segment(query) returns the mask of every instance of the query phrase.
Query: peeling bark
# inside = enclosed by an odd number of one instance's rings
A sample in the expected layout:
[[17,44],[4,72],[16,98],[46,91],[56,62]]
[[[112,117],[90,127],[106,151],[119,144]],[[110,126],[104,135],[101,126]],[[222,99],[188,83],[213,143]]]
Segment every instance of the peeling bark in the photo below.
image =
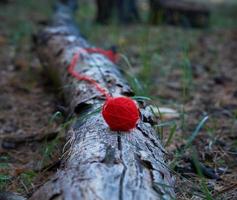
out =
[[[130,132],[112,132],[104,121],[100,113],[94,112],[103,105],[104,97],[102,96],[86,82],[76,80],[68,74],[67,68],[74,54],[81,48],[91,47],[91,45],[82,37],[72,21],[72,10],[64,4],[59,4],[53,19],[52,24],[45,28],[37,37],[36,46],[39,57],[47,72],[52,75],[53,79],[60,84],[68,107],[75,120],[67,132],[67,137],[69,146],[67,155],[63,160],[62,164],[55,176],[42,186],[32,195],[31,200],[55,200],[63,199],[67,200],[90,199],[112,199],[117,200],[142,199],[170,199],[174,198],[174,179],[166,166],[164,158],[165,151],[162,146],[158,138],[156,133],[150,124],[141,120],[135,129]],[[83,74],[89,75],[109,91],[112,96],[117,96],[121,95],[132,96],[133,92],[128,84],[123,78],[121,73],[114,63],[111,62],[102,55],[98,54],[83,55],[83,62],[78,63],[76,70]],[[87,113],[87,117],[84,117],[82,113]]]

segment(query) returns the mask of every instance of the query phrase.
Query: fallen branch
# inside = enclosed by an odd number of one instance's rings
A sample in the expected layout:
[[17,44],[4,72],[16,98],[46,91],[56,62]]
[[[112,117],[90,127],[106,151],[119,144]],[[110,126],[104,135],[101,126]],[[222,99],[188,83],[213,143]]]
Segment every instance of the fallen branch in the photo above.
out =
[[156,24],[164,23],[176,25],[181,25],[185,27],[200,27],[204,28],[208,26],[210,14],[210,11],[208,7],[204,4],[197,2],[192,2],[185,0],[150,0],[150,22],[155,25]]
[[[36,191],[30,199],[44,200],[63,199],[67,200],[90,199],[171,199],[175,196],[174,191],[174,180],[167,167],[164,160],[164,150],[155,132],[149,123],[140,120],[136,128],[129,132],[117,132],[111,131],[97,110],[103,105],[104,97],[88,83],[84,81],[79,81],[70,75],[67,70],[72,58],[79,50],[92,47],[80,34],[76,28],[72,20],[72,14],[74,6],[67,6],[66,4],[60,3],[57,8],[51,24],[38,34],[36,41],[36,46],[39,57],[47,72],[53,79],[56,82],[61,85],[65,99],[71,114],[76,118],[67,132],[68,143],[64,146],[69,146],[63,159],[61,167],[54,177]],[[112,96],[119,96],[121,95],[130,96],[134,94],[128,84],[123,78],[115,64],[99,53],[88,54],[84,59],[82,63],[78,63],[76,70],[82,74],[89,75],[102,86],[107,89]]]

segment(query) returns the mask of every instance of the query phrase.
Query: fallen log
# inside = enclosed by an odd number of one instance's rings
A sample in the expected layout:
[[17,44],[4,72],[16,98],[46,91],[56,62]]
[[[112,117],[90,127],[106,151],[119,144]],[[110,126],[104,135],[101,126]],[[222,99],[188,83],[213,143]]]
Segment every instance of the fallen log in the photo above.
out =
[[[66,103],[74,120],[66,134],[68,142],[65,146],[69,145],[67,153],[63,158],[61,167],[54,176],[31,196],[30,200],[46,200],[63,199],[68,200],[91,199],[127,199],[172,199],[175,197],[174,188],[174,179],[165,163],[164,157],[165,152],[158,138],[156,133],[149,122],[149,117],[144,108],[140,108],[142,117],[136,128],[129,132],[119,132],[111,131],[103,119],[101,113],[95,111],[103,105],[104,97],[88,83],[84,81],[79,81],[73,77],[68,73],[67,68],[75,53],[82,49],[92,47],[81,35],[72,20],[72,13],[75,6],[67,6],[66,1],[63,0],[58,6],[53,17],[52,23],[37,35],[36,40],[36,48],[41,62],[44,67],[46,72],[52,77],[54,81],[61,85]],[[114,63],[99,53],[87,54],[83,59],[83,62],[78,62],[76,70],[82,74],[89,75],[101,85],[109,91],[112,96],[132,96],[133,92],[128,84],[123,78],[121,73]],[[73,5],[71,0],[69,5]],[[81,113],[87,113],[86,116]]]

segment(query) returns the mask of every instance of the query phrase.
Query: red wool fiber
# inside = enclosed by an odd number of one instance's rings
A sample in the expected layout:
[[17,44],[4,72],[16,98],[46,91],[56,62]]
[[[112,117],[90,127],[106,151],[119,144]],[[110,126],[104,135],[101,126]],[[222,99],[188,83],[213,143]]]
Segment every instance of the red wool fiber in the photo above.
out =
[[[78,80],[82,80],[86,81],[96,88],[100,93],[106,97],[106,101],[103,106],[102,111],[102,115],[105,121],[109,126],[111,130],[116,131],[128,131],[134,128],[135,128],[136,125],[139,119],[139,110],[137,105],[134,100],[128,97],[116,97],[114,98],[110,96],[108,92],[95,81],[95,80],[88,76],[79,74],[79,73],[75,71],[75,68],[81,52],[79,52],[74,55],[70,64],[68,68],[68,73],[70,74]],[[106,53],[106,50],[91,49],[87,48],[88,49],[84,49],[88,53],[100,53],[104,55],[110,59],[113,62],[115,58],[115,54],[111,56],[111,52]]]
[[101,54],[105,56],[111,61],[115,63],[118,59],[118,54],[113,52],[112,50],[106,50],[98,48],[85,48],[85,50],[89,53],[97,53]]

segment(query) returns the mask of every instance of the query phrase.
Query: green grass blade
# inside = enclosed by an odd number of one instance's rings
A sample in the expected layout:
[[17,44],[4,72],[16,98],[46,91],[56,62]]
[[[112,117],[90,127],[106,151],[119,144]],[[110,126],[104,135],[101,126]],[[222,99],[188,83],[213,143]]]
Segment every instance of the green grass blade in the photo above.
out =
[[137,100],[145,100],[150,101],[152,99],[150,97],[144,96],[133,96],[132,99]]
[[170,128],[170,132],[167,140],[165,144],[165,147],[169,146],[171,143],[174,136],[176,132],[177,125],[175,124]]
[[61,112],[60,111],[56,111],[58,112],[55,112],[52,116],[49,121],[50,124],[58,118],[61,118],[63,116]]
[[204,125],[208,119],[210,117],[206,116],[199,122],[199,123],[196,128],[192,134],[188,139],[186,144],[184,148],[185,149],[189,148],[199,133],[201,129]]
[[192,156],[193,162],[194,160],[194,165],[197,171],[197,173],[201,180],[201,189],[205,196],[205,199],[208,200],[213,200],[213,199],[209,190],[208,189],[206,182],[205,182],[203,174],[200,167],[200,161],[199,163],[196,151],[192,151],[194,152]]

